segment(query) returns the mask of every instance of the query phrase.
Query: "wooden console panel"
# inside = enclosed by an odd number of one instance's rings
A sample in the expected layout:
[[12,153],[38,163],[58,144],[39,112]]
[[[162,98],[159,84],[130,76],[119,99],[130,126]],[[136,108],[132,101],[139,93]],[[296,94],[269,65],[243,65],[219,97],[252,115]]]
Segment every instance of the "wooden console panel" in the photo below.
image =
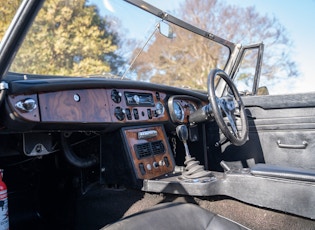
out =
[[[122,134],[127,154],[132,166],[136,176],[139,179],[151,179],[165,174],[170,173],[174,170],[175,165],[174,161],[164,129],[163,125],[156,125],[154,126],[135,127],[123,128],[122,130]],[[139,133],[152,133],[153,130],[154,136],[142,139],[138,137]]]

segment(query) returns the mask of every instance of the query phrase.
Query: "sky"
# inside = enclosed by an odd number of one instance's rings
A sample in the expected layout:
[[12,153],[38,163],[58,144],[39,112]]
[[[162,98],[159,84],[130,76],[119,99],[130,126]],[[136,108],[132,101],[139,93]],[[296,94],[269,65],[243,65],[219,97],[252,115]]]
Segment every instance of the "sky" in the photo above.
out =
[[300,1],[294,0],[229,0],[228,3],[246,7],[249,6],[255,6],[256,10],[263,14],[274,16],[279,20],[281,24],[285,26],[287,30],[289,38],[293,41],[293,57],[296,61],[298,65],[300,73],[299,78],[287,80],[281,82],[281,90],[277,90],[281,93],[286,93],[310,91],[315,91],[315,67],[314,69],[315,59],[314,57],[315,53],[315,0],[304,0]]
[[[269,91],[273,94],[278,94],[311,91],[315,91],[315,57],[314,59],[315,53],[315,0],[304,0],[300,1],[294,0],[219,0],[227,3],[228,4],[243,7],[254,6],[255,8],[260,14],[272,17],[275,16],[286,29],[290,40],[293,41],[292,54],[292,59],[297,63],[299,72],[299,78],[294,78],[286,79],[273,85],[268,85]],[[167,11],[171,11],[179,5],[184,0],[146,0],[146,1]],[[110,2],[115,0],[102,0],[106,8],[110,8]]]

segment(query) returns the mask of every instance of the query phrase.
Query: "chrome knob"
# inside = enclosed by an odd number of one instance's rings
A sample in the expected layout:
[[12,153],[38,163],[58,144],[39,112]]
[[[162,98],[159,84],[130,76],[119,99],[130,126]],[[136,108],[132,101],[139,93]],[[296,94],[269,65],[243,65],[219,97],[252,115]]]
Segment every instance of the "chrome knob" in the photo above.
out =
[[26,98],[28,99],[21,100],[17,102],[16,101],[15,107],[22,112],[31,112],[37,108],[37,105],[35,100],[31,98]]
[[134,95],[133,97],[133,101],[137,104],[141,103],[140,102],[140,97],[138,95]]

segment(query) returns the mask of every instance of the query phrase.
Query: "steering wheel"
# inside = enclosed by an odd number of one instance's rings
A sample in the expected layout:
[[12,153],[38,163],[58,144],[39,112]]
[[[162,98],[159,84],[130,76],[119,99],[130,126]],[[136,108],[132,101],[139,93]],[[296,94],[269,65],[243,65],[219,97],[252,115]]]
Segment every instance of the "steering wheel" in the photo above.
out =
[[[249,129],[247,117],[243,103],[241,98],[235,85],[224,71],[220,69],[214,69],[209,72],[208,78],[208,97],[210,104],[212,108],[212,113],[220,129],[226,137],[231,143],[237,146],[243,145],[248,139],[248,129]],[[215,77],[218,76],[223,79],[231,90],[233,95],[224,96],[220,98],[215,95]],[[241,123],[241,129],[238,128],[236,120],[237,117],[240,117]],[[227,119],[223,119],[223,112]]]

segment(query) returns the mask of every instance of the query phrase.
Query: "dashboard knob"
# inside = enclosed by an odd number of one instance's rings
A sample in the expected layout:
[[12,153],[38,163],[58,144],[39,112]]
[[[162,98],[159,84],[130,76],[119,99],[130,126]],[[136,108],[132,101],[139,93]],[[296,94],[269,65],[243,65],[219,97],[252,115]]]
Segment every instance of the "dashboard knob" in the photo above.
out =
[[140,97],[138,95],[134,95],[133,97],[133,101],[137,104],[141,103],[140,102]]
[[152,168],[150,164],[147,164],[146,167],[148,170],[152,170]]
[[17,102],[15,105],[16,108],[23,112],[31,112],[37,108],[37,105],[35,100],[31,98],[28,98]]
[[114,88],[111,92],[111,99],[116,103],[120,103],[121,101],[122,94],[117,90],[115,89]]
[[121,121],[125,119],[125,111],[124,109],[120,107],[116,107],[114,113],[116,118],[120,121]]
[[160,165],[156,162],[153,162],[153,166],[154,168],[158,168],[159,166]]

